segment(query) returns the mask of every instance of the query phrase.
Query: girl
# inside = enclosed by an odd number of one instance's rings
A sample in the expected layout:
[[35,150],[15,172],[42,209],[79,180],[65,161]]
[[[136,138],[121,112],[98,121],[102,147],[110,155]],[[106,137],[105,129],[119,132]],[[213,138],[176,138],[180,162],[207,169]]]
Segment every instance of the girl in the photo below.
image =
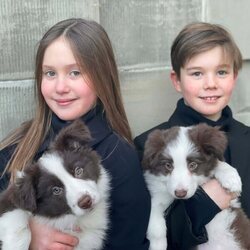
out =
[[[36,57],[36,68],[35,72],[37,103],[35,116],[32,120],[25,123],[1,143],[0,160],[0,171],[2,175],[0,182],[0,189],[6,188],[9,181],[13,181],[17,170],[22,170],[27,164],[38,159],[47,148],[50,142],[60,130],[77,118],[81,118],[88,127],[93,138],[90,146],[98,152],[102,159],[102,163],[111,175],[111,205],[110,218],[111,222],[107,240],[104,249],[129,250],[148,250],[148,242],[145,237],[150,210],[150,198],[145,186],[137,155],[132,145],[131,133],[121,98],[120,86],[118,76],[118,72],[109,38],[104,30],[97,22],[80,19],[68,19],[58,23],[48,30],[40,41]],[[32,240],[29,249],[73,249],[77,244],[78,240],[71,236],[47,227],[31,220],[30,224],[32,233]]]

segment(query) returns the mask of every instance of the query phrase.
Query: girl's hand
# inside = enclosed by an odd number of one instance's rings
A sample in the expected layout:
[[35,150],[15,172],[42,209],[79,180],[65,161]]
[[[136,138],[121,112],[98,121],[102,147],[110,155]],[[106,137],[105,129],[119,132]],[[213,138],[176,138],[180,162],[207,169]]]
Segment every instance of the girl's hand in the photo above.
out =
[[228,192],[226,189],[224,189],[216,179],[213,179],[209,181],[202,186],[203,189],[209,196],[219,207],[222,210],[229,207],[230,205],[231,200],[236,198],[237,196],[236,194]]
[[29,225],[30,223],[31,235],[31,241],[30,245],[29,250],[73,250],[74,248],[78,243],[78,238],[51,228],[45,225],[39,224],[35,221],[36,220],[31,219]]

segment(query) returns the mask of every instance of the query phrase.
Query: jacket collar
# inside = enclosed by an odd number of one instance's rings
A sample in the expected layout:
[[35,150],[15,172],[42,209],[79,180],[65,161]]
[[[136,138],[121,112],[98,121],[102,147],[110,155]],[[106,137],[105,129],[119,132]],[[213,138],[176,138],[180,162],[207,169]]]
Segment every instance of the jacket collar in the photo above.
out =
[[213,121],[209,119],[206,118],[196,111],[184,103],[184,99],[182,98],[177,102],[177,106],[175,111],[169,120],[170,124],[170,126],[178,125],[185,126],[190,126],[195,125],[201,123],[205,123],[211,126],[220,126],[223,131],[227,132],[230,130],[232,119],[232,113],[231,109],[227,106],[223,109],[221,118],[217,121]]
[[[83,121],[90,131],[92,139],[88,145],[94,149],[95,149],[99,143],[112,133],[112,130],[109,125],[107,121],[105,113],[101,105],[99,103],[96,107],[89,111],[88,113],[81,117],[82,122]],[[62,120],[57,116],[53,113],[52,115],[51,128],[45,140],[41,146],[38,151],[37,158],[36,156],[37,159],[46,151],[49,146],[50,143],[59,132],[61,129],[67,126],[73,122],[69,121],[66,121]]]

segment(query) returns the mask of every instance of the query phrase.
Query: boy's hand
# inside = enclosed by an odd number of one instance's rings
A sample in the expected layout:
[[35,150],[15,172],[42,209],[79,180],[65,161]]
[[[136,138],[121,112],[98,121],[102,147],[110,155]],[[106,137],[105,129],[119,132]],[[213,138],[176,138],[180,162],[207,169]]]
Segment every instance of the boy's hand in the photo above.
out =
[[229,208],[231,200],[235,199],[237,195],[235,193],[231,193],[229,192],[221,186],[221,184],[215,179],[213,179],[209,181],[202,186],[203,189],[209,196],[217,205],[221,210],[228,208]]

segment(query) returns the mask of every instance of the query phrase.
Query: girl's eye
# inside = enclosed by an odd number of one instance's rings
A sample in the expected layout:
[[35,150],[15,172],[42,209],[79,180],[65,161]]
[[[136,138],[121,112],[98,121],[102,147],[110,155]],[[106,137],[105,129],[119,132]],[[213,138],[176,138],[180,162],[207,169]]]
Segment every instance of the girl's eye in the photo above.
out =
[[54,71],[47,71],[43,73],[45,74],[45,75],[50,78],[54,77],[56,74]]
[[195,162],[190,162],[188,165],[189,170],[192,170],[190,171],[195,170],[198,166],[199,165]]
[[62,194],[63,193],[63,189],[64,188],[55,186],[52,188],[52,192],[54,196],[55,194],[57,196]]
[[75,177],[79,177],[78,178],[82,176],[83,172],[83,168],[79,167],[76,167],[75,170]]
[[75,77],[79,76],[81,74],[80,71],[76,70],[74,70],[70,72],[70,76]]

